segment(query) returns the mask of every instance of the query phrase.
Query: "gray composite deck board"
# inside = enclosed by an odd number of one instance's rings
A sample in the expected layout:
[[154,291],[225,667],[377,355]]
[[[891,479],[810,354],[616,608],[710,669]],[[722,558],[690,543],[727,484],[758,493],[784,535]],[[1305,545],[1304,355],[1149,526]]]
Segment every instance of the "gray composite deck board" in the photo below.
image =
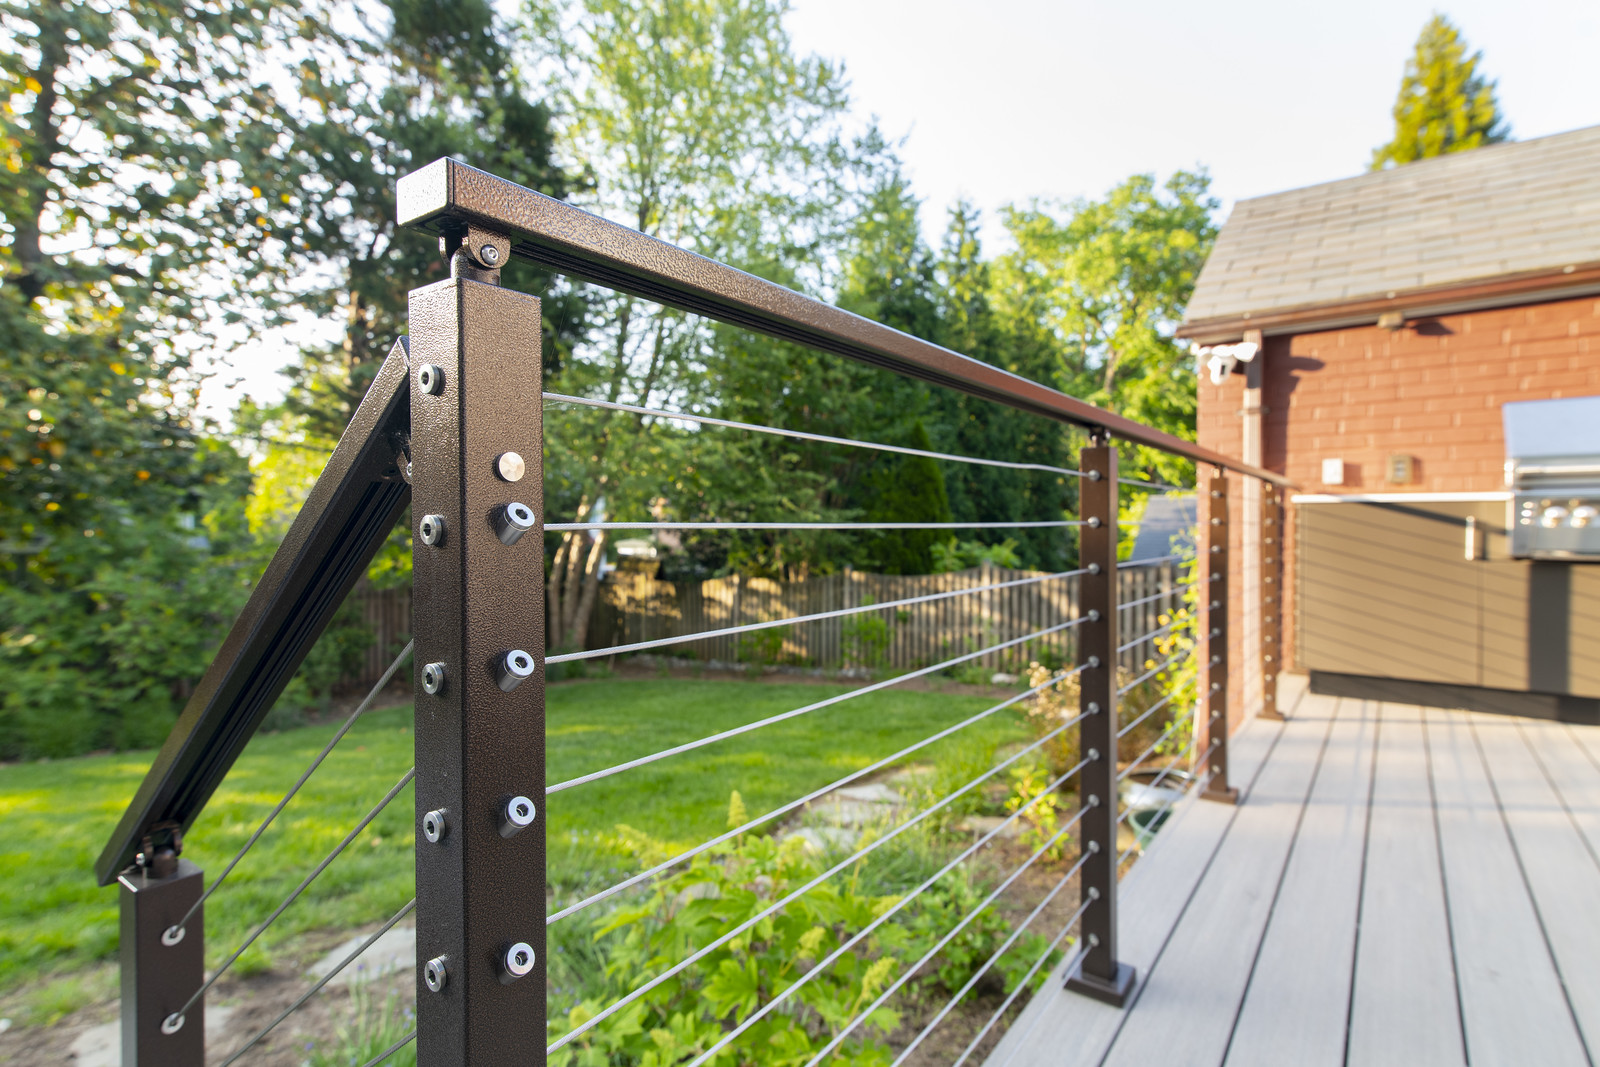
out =
[[[1326,715],[1294,715],[1282,729],[1282,735],[1231,826],[1155,970],[1148,975],[1140,993],[1139,1026],[1124,1028],[1104,1061],[1106,1067],[1145,1067],[1156,1062],[1166,1067],[1211,1067],[1223,1059],[1256,951],[1271,912],[1279,880],[1260,873],[1280,871],[1292,845],[1309,790],[1314,780],[1330,724]],[[1182,1032],[1184,1040],[1174,1044],[1171,1034]]]
[[1344,1063],[1344,1049],[1376,726],[1374,705],[1363,700],[1316,701],[1301,714],[1308,718],[1319,713],[1335,715],[1315,785],[1305,811],[1238,1018],[1226,1060],[1227,1067],[1338,1067]]
[[[1600,1046],[1600,908],[1600,865],[1586,846],[1549,771],[1570,749],[1571,735],[1558,724],[1519,721],[1476,715],[1470,719],[1490,766],[1497,796],[1569,1003],[1585,1044],[1590,1048]],[[1600,784],[1592,773],[1571,785],[1591,803]]]
[[1386,704],[1381,706],[1350,1017],[1347,1060],[1353,1064],[1413,1067],[1466,1063],[1443,881],[1437,846],[1432,794],[1419,708]]
[[[1177,806],[1153,845],[1119,886],[1119,958],[1137,968],[1141,979],[1150,971],[1238,809],[1232,806],[1190,799]],[[1064,990],[1065,972],[1053,973],[988,1058],[987,1067],[1059,1067],[1066,1064],[1097,1064],[1116,1034],[1124,1012]],[[1245,792],[1280,734],[1278,723],[1252,722],[1230,741],[1233,780]]]
[[[1586,1056],[1480,751],[1470,715],[1429,709],[1425,714],[1426,739],[1434,786],[1441,861],[1448,890],[1449,915],[1468,1059],[1473,1065],[1585,1064]],[[1482,727],[1491,737],[1497,765],[1506,751],[1521,747],[1512,719]]]
[[1279,706],[1291,708],[1288,724],[1250,723],[1234,740],[1236,783],[1246,786],[1238,809],[1186,800],[1120,887],[1121,957],[1139,969],[1140,986],[1122,1011],[1063,991],[1060,973],[1029,1004],[987,1062],[990,1067],[1127,1067],[1146,1064],[1242,1067],[1423,1067],[1434,1064],[1592,1066],[1600,1032],[1600,728],[1306,695],[1304,679],[1284,678]]

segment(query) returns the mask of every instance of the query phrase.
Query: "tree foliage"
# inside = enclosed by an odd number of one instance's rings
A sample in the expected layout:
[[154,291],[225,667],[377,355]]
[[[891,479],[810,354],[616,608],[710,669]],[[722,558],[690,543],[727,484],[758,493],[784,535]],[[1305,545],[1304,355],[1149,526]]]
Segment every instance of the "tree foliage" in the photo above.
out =
[[195,416],[192,355],[225,325],[230,285],[243,265],[273,260],[275,244],[247,186],[282,112],[261,71],[266,51],[288,46],[308,28],[271,0],[218,6],[175,0],[139,0],[112,6],[69,0],[54,4],[9,4],[0,9],[6,44],[0,47],[0,154],[12,178],[0,190],[6,240],[0,242],[0,528],[0,665],[10,680],[0,711],[0,756],[65,754],[107,744],[150,744],[163,736],[186,686],[199,675],[220,623],[231,617],[245,589],[233,555],[240,545],[244,463]]
[[1458,28],[1442,14],[1434,14],[1422,29],[1406,67],[1393,111],[1395,127],[1392,141],[1374,150],[1370,166],[1374,170],[1508,140],[1510,127],[1502,114],[1495,93],[1496,83],[1480,73],[1481,51],[1467,54],[1467,45]]

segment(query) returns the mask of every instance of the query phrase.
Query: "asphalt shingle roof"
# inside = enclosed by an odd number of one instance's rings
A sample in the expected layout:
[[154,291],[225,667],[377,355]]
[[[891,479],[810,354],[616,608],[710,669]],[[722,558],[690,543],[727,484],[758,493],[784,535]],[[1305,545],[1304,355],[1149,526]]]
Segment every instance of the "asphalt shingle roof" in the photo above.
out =
[[1344,302],[1425,288],[1600,261],[1600,125],[1558,135],[1479,148],[1341,180],[1237,202],[1197,282],[1185,318],[1193,321]]

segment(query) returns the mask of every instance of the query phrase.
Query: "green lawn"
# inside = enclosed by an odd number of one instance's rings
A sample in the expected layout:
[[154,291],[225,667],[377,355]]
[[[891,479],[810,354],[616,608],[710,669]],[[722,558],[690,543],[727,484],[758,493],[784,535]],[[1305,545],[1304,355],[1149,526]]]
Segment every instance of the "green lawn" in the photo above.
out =
[[[647,857],[697,843],[726,827],[730,791],[739,790],[751,814],[761,813],[989,706],[996,698],[890,689],[553,796],[546,809],[552,880],[563,897],[597,884]],[[91,866],[149,763],[151,752],[127,753],[0,767],[0,811],[8,831],[0,841],[0,991],[115,955],[117,893],[95,887]],[[843,687],[725,680],[605,679],[553,685],[548,696],[548,773],[552,783],[842,692]],[[411,764],[410,708],[378,710],[363,718],[219,892],[207,909],[209,957],[215,962],[265,916]],[[303,930],[367,923],[387,916],[412,896],[413,799],[409,787],[281,920],[240,964],[258,968],[270,962],[273,947]],[[335,729],[326,725],[256,737],[188,836],[185,854],[214,877]],[[1026,727],[1008,710],[932,748],[935,756],[1021,737]]]

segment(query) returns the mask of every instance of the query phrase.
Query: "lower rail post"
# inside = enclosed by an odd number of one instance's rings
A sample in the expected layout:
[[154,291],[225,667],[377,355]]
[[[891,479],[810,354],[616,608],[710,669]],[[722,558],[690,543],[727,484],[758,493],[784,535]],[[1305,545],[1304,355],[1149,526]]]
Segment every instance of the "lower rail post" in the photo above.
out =
[[1228,753],[1229,722],[1228,707],[1229,669],[1229,527],[1228,486],[1226,472],[1220,468],[1213,471],[1204,495],[1207,534],[1199,601],[1203,607],[1201,616],[1204,632],[1205,680],[1205,765],[1200,771],[1208,776],[1202,796],[1206,799],[1234,804],[1238,797],[1237,789],[1230,785]]
[[201,896],[204,878],[200,868],[169,850],[141,852],[143,863],[128,868],[118,878],[120,898],[121,1030],[121,1063],[126,1067],[205,1067],[204,997],[184,1011],[183,1006],[204,980],[204,944],[203,907],[185,921],[184,916]]
[[1084,910],[1080,935],[1087,947],[1067,981],[1067,988],[1120,1008],[1125,1002],[1137,978],[1134,968],[1117,960],[1118,807],[1117,608],[1118,469],[1116,448],[1099,435],[1092,446],[1080,451],[1080,516],[1088,525],[1080,527],[1080,566],[1090,571],[1080,577],[1081,613],[1089,619],[1078,628],[1080,701],[1080,759],[1086,760],[1080,778],[1082,869],[1079,876]]
[[1282,551],[1284,543],[1282,489],[1268,483],[1261,483],[1261,565],[1260,630],[1262,686],[1262,718],[1281,721],[1284,717],[1277,703],[1277,682],[1281,663]]

